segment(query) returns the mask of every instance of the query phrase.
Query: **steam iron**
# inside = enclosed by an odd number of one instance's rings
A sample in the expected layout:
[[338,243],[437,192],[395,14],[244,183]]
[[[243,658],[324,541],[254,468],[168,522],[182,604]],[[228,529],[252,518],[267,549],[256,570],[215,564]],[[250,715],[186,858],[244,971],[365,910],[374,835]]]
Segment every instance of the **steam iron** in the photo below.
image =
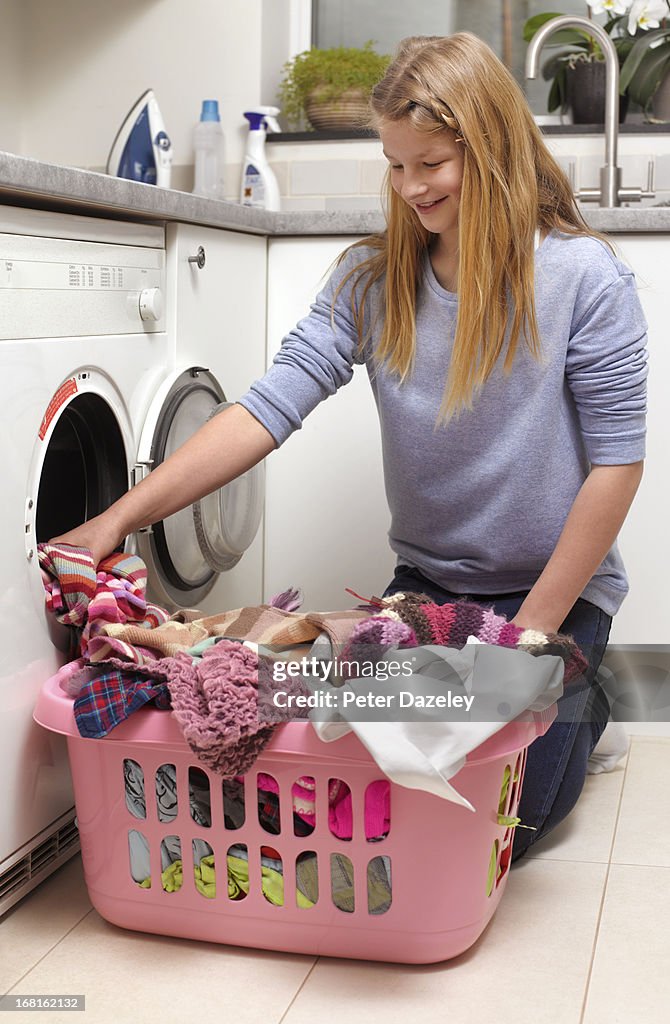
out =
[[124,120],[113,142],[108,159],[106,170],[110,175],[169,188],[172,162],[172,145],[168,135],[153,91],[149,89],[141,95]]

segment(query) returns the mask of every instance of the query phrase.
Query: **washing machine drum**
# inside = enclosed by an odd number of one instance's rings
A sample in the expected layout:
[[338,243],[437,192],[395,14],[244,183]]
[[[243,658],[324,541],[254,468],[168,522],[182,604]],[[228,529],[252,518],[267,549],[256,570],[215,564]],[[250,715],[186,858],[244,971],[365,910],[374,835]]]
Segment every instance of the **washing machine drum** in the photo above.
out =
[[[138,550],[148,565],[151,596],[157,601],[174,606],[196,606],[213,587],[219,574],[235,566],[256,535],[261,521],[264,496],[264,478],[262,465],[254,468],[210,495],[154,525],[151,531],[138,535]],[[210,372],[201,368],[191,368],[178,376],[163,403],[155,424],[147,424],[152,433],[151,452],[148,460],[153,470],[195,433],[198,428],[229,405],[220,384]]]

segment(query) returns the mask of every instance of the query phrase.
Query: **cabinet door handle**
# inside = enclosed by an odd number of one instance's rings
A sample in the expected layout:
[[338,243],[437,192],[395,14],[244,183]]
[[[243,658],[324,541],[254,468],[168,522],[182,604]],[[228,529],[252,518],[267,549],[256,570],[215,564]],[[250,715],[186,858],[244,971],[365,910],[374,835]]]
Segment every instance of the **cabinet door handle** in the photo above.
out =
[[198,250],[196,255],[188,257],[188,263],[195,263],[199,269],[204,268],[206,262],[206,258],[205,251],[203,246],[199,246]]

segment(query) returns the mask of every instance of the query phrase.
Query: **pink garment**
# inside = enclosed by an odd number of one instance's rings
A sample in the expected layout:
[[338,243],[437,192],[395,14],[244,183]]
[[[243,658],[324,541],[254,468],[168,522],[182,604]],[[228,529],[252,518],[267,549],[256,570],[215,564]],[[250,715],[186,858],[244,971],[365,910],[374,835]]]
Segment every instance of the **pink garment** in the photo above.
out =
[[183,652],[163,661],[168,673],[168,685],[174,714],[190,747],[202,763],[225,778],[244,772],[253,764],[272,734],[272,727],[260,727],[257,708],[258,658],[255,652],[234,641],[222,640],[206,651],[199,662],[194,662],[191,656]]
[[96,588],[95,593],[89,604],[87,619],[81,638],[81,653],[87,655],[90,641],[100,633],[104,627],[112,623],[119,624],[134,623],[146,628],[155,628],[169,618],[167,611],[147,602],[145,598],[146,576],[137,579],[117,576],[112,572],[99,569],[96,576]]
[[[390,826],[390,786],[388,780],[382,779],[373,781],[368,787],[365,794],[364,826],[366,839],[370,840],[380,838],[388,833]],[[331,779],[328,796],[328,811],[329,827],[332,834],[343,840],[351,840],[353,833],[353,817],[350,787],[340,779]],[[302,776],[292,785],[293,810],[302,820],[314,827],[315,821],[314,780],[308,776]],[[265,773],[258,773],[258,788],[279,795],[279,787],[275,779]]]
[[121,552],[114,552],[101,561],[96,571],[90,550],[65,544],[56,545],[40,544],[38,548],[39,561],[46,595],[46,607],[61,623],[82,629],[78,636],[81,655],[89,655],[89,646],[107,624],[131,624],[152,630],[169,618],[167,611],[146,601],[147,574],[145,565],[138,556]]
[[[242,774],[250,768],[269,740],[276,726],[268,722],[258,691],[258,655],[238,641],[222,639],[204,651],[202,658],[196,661],[184,651],[156,663],[156,671],[165,674],[174,714],[188,744],[201,762],[224,778]],[[290,684],[282,683],[283,689],[297,694],[305,692],[299,680],[292,680]],[[265,695],[265,702],[272,700],[269,695]]]

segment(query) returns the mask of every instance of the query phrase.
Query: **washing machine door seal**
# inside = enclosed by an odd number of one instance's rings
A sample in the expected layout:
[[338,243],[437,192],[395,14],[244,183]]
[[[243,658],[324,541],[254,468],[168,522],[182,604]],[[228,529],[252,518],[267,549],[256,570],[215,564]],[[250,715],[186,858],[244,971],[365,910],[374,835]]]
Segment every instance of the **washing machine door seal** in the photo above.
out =
[[[214,586],[220,573],[234,567],[254,539],[261,521],[264,497],[264,476],[262,466],[258,466],[205,498],[138,533],[133,545],[147,564],[149,596],[157,602],[170,607],[196,607]],[[228,405],[223,389],[214,375],[206,368],[193,366],[175,373],[164,382],[145,420],[132,481],[137,483],[167,458],[208,420]]]

